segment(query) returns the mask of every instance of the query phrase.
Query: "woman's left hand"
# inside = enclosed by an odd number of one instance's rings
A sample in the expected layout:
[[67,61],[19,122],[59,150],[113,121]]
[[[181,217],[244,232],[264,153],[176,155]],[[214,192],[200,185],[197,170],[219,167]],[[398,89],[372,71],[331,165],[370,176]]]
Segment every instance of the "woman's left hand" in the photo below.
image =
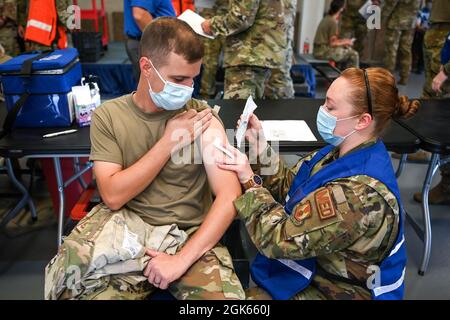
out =
[[247,156],[239,151],[239,150],[228,144],[227,143],[224,147],[233,154],[233,158],[228,157],[224,154],[221,159],[216,159],[216,163],[218,167],[224,170],[234,171],[237,175],[241,184],[243,184],[249,180],[254,174],[249,163]]

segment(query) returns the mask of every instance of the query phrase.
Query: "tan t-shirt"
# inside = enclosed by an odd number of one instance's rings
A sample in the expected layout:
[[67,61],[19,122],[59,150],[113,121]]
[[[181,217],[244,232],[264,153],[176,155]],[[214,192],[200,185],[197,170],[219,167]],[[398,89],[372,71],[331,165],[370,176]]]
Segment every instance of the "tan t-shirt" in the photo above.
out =
[[329,45],[330,38],[337,35],[338,33],[338,27],[337,22],[332,16],[328,15],[322,19],[316,31],[315,37],[314,40],[314,44],[315,46],[322,45]]
[[[190,100],[184,109],[177,111],[166,111],[154,113],[147,113],[138,108],[133,101],[131,94],[104,102],[93,114],[90,134],[91,142],[91,151],[90,160],[111,162],[119,164],[125,169],[136,162],[154,146],[164,133],[166,122],[177,113],[190,108],[202,110],[209,106],[205,103],[194,99]],[[212,196],[204,166],[198,161],[187,164],[181,164],[171,158],[152,182],[146,189],[126,204],[125,208],[137,214],[146,222],[155,226],[175,223],[182,229],[200,225],[209,209],[212,203]]]

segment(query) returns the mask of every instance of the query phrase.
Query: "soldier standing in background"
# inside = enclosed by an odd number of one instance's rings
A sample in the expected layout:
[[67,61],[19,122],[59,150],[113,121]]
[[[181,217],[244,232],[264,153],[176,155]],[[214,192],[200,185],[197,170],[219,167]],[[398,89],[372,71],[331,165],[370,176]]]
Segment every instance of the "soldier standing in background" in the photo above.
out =
[[[357,51],[361,57],[363,52],[364,46],[364,42],[366,38],[368,30],[366,23],[366,21],[358,11],[366,2],[366,0],[347,0],[346,8],[343,13],[340,26],[341,36],[345,38],[356,38],[353,49]],[[372,3],[374,5],[380,5],[380,0],[373,0]]]
[[441,64],[440,57],[441,51],[445,43],[447,34],[450,32],[450,1],[446,0],[433,0],[430,18],[430,27],[426,32],[424,38],[424,52],[425,74],[425,82],[422,94],[422,98],[435,98],[444,97],[445,95],[450,93],[450,82],[443,85],[440,92],[435,92],[432,88],[432,82],[435,77],[440,71]]
[[397,60],[397,53],[399,54],[400,72],[400,79],[398,84],[402,85],[406,85],[409,77],[412,61],[412,44],[414,36],[414,30],[417,14],[420,8],[421,0],[386,0],[382,10],[382,24],[386,26],[385,43],[384,65],[390,72],[394,74]]
[[264,98],[265,84],[268,80],[273,69],[281,69],[286,58],[288,45],[287,36],[287,28],[285,20],[286,11],[283,2],[275,0],[231,0],[226,14],[214,17],[202,23],[203,32],[217,36],[225,36],[224,63],[225,72],[224,99],[246,99],[250,95],[257,99]]
[[265,99],[293,99],[295,95],[295,92],[292,78],[290,73],[293,57],[293,46],[295,25],[294,27],[296,12],[297,0],[285,0],[285,14],[287,30],[287,42],[288,40],[286,58],[281,69],[272,69],[271,75],[265,87]]
[[[205,52],[203,60],[203,67],[201,77],[200,95],[204,98],[208,99],[210,98],[214,98],[216,91],[216,77],[219,64],[219,58],[225,43],[225,37],[219,36],[214,39],[202,38],[204,45]],[[228,0],[214,0],[210,1],[196,1],[196,6],[198,14],[204,18],[209,19],[217,15],[225,15],[228,9]]]
[[[446,0],[434,0],[431,12],[431,26],[425,35],[424,51],[425,61],[425,70],[426,82],[424,86],[423,94],[422,98],[446,98],[450,97],[450,82],[448,78],[450,74],[450,1]],[[433,188],[429,191],[429,204],[450,205],[450,164],[445,164],[440,166],[441,176],[441,181]],[[419,202],[423,201],[421,192],[414,193],[414,199]]]
[[17,56],[20,52],[20,48],[17,40],[18,34],[18,3],[14,0],[0,0],[0,43],[3,47],[5,51],[4,54],[10,56]]

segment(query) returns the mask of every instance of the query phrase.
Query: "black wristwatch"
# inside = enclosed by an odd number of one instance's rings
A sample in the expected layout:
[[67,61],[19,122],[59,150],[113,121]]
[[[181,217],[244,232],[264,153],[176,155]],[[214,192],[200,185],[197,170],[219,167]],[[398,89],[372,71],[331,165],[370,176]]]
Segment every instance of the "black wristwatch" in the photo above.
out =
[[254,187],[262,187],[263,182],[261,177],[258,175],[254,174],[249,180],[242,184],[245,191],[246,190],[247,190]]

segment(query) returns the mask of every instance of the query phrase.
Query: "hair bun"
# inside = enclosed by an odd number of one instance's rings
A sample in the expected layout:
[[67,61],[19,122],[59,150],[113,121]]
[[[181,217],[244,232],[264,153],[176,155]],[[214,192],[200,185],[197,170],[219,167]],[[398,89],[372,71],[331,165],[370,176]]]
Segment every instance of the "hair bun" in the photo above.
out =
[[397,110],[395,116],[403,118],[409,118],[413,116],[417,111],[421,103],[417,100],[409,100],[407,96],[399,96],[399,98],[397,104]]

